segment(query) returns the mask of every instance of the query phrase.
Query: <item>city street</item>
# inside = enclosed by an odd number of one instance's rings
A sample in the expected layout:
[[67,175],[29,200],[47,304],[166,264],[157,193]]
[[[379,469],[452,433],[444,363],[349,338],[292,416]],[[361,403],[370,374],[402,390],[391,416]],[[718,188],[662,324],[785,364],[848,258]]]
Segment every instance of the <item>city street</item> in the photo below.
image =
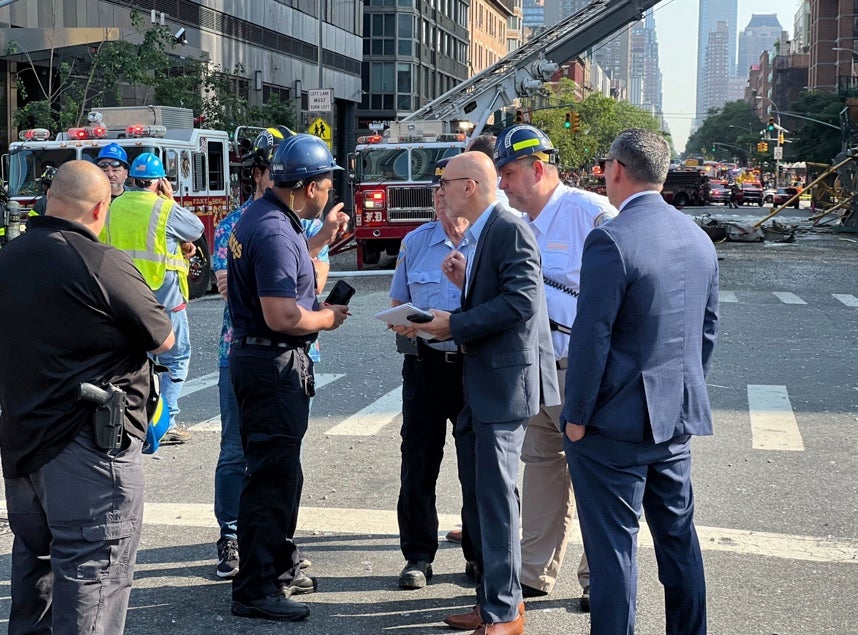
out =
[[[721,333],[708,383],[714,410],[716,436],[693,440],[696,518],[707,574],[709,632],[718,635],[858,634],[855,612],[858,578],[858,235],[799,231],[795,243],[717,244],[721,268]],[[212,511],[213,477],[219,441],[217,348],[224,302],[214,294],[193,302],[189,310],[193,340],[192,370],[181,401],[181,419],[195,431],[190,444],[164,447],[146,459],[147,507],[126,631],[129,635],[293,632],[304,635],[452,632],[441,622],[446,614],[468,610],[474,603],[473,586],[465,576],[460,547],[444,541],[443,534],[459,525],[460,495],[451,435],[438,487],[441,545],[430,585],[418,591],[400,591],[395,581],[404,561],[399,551],[395,509],[398,491],[401,364],[391,333],[372,314],[387,307],[393,260],[385,257],[368,275],[346,277],[356,289],[351,316],[340,330],[321,334],[322,362],[316,366],[317,390],[303,452],[305,483],[298,541],[320,581],[317,594],[305,596],[312,613],[306,622],[284,625],[230,615],[230,584],[215,578],[217,528]],[[589,616],[580,611],[575,570],[582,547],[577,532],[568,549],[560,583],[550,596],[527,602],[527,634],[589,634]],[[640,538],[637,634],[664,633],[663,598],[650,539],[645,529]],[[12,535],[4,522],[0,531],[0,619],[8,616]],[[754,220],[771,208],[709,208],[712,217]],[[335,257],[329,289],[339,272],[354,270],[354,251]],[[780,221],[807,218],[808,210],[790,210]]]

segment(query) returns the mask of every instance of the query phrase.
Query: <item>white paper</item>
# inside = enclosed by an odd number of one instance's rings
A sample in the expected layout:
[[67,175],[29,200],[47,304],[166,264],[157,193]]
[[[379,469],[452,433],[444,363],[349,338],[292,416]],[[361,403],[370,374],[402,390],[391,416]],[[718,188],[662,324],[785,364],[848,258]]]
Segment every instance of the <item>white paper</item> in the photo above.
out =
[[[417,313],[427,313],[410,303],[406,303],[401,305],[384,310],[374,315],[374,317],[388,324],[399,326],[406,326],[413,327],[418,325],[407,319],[407,316]],[[434,337],[431,333],[423,331],[417,331],[415,335],[428,340]]]

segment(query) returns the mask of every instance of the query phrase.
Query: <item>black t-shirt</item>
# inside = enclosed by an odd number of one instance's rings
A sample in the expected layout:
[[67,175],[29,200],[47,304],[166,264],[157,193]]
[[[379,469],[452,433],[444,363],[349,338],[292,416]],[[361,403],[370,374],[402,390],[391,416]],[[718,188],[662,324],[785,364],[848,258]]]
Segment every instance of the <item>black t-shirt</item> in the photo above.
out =
[[130,434],[143,439],[148,422],[145,408],[150,388],[147,352],[160,346],[171,332],[171,322],[128,256],[113,247],[99,243],[90,230],[78,223],[48,216],[31,218],[28,232],[0,249],[0,439],[0,456],[5,478],[15,478],[29,474],[56,456],[92,419],[93,404],[75,401],[79,383],[113,384],[127,392],[126,428]]

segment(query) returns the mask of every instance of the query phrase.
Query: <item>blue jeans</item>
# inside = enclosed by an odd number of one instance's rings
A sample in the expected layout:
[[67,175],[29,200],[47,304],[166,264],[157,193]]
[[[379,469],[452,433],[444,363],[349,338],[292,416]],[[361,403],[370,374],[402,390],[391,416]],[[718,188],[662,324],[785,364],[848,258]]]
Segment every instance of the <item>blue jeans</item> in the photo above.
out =
[[169,410],[170,416],[170,427],[175,426],[180,409],[178,405],[178,399],[182,389],[183,383],[187,377],[191,350],[189,327],[186,308],[178,311],[167,311],[175,336],[175,344],[169,351],[156,355],[155,358],[158,363],[168,368],[169,372],[160,374],[161,394]]
[[239,502],[245,476],[246,466],[241,442],[239,409],[231,381],[229,368],[221,366],[219,370],[219,390],[221,429],[220,452],[215,471],[214,513],[219,526],[221,538],[237,538]]

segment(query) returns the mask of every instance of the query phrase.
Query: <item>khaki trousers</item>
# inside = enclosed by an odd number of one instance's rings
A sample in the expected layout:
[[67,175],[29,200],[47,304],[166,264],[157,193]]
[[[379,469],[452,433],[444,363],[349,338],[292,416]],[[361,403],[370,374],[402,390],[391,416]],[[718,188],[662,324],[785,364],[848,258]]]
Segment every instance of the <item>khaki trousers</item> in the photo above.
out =
[[[552,591],[560,571],[573,521],[575,505],[570,475],[563,447],[563,437],[558,425],[562,406],[543,407],[528,421],[521,456],[524,463],[521,509],[522,536],[521,543],[522,565],[520,583],[547,592]],[[582,589],[589,586],[589,567],[583,552],[577,572]],[[557,370],[562,402],[565,397],[565,370]]]

